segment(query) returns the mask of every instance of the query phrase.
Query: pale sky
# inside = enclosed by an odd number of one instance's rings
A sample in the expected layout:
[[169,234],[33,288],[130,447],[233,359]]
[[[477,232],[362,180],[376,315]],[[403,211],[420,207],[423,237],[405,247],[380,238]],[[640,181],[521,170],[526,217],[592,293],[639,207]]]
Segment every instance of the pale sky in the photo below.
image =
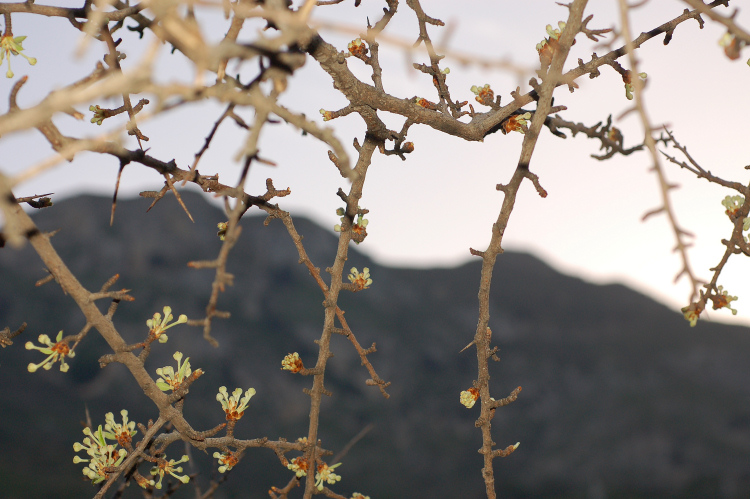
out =
[[[663,215],[641,222],[643,214],[661,204],[656,177],[649,170],[652,162],[645,151],[599,163],[589,156],[599,152],[597,142],[580,136],[563,140],[543,131],[530,166],[550,195],[541,200],[530,184],[523,186],[505,236],[505,249],[532,252],[560,271],[599,283],[622,282],[678,310],[685,305],[690,290],[686,281],[672,282],[682,263],[672,251],[675,240]],[[415,125],[408,134],[416,149],[404,163],[395,156],[374,155],[361,205],[370,210],[367,241],[357,247],[385,265],[430,267],[455,265],[470,260],[469,247],[485,249],[503,197],[494,185],[508,181],[519,158],[521,134],[492,134],[482,143],[471,143]],[[747,184],[750,174],[750,135],[746,121],[750,114],[748,48],[736,62],[728,60],[718,43],[725,30],[708,20],[702,31],[694,20],[680,25],[667,47],[658,36],[638,51],[639,70],[648,73],[645,101],[654,127],[666,124],[701,165],[721,176]],[[450,50],[496,59],[507,58],[522,67],[538,67],[535,45],[545,36],[545,26],[567,18],[567,10],[548,0],[527,0],[523,2],[422,0],[426,12],[451,26]],[[339,221],[334,211],[342,204],[335,191],[348,186],[327,158],[327,147],[284,124],[266,128],[261,139],[261,156],[276,162],[277,167],[253,166],[246,190],[256,195],[265,191],[265,178],[272,177],[277,188],[291,188],[292,194],[278,203],[294,215],[308,215],[330,229]],[[31,78],[18,97],[21,107],[33,105],[41,92],[76,80],[91,70],[101,54],[95,43],[80,60],[71,55],[78,39],[66,20],[13,14],[14,36],[26,35],[25,51],[40,61],[33,68],[18,57],[12,59],[16,79],[27,74]],[[729,237],[732,228],[720,200],[736,193],[695,178],[675,165],[662,162],[669,180],[682,186],[671,195],[681,226],[696,236],[689,254],[695,274],[707,281],[724,251],[720,239]],[[568,106],[562,117],[591,125],[612,115],[630,147],[644,135],[635,113],[618,119],[630,106],[620,76],[605,66],[599,78],[577,80],[581,88],[572,94],[562,87],[555,92],[555,104]],[[142,124],[152,155],[187,169],[222,108],[203,103]],[[17,196],[55,192],[58,200],[81,192],[112,193],[118,165],[114,159],[87,153],[15,188]],[[346,105],[327,75],[310,60],[292,81],[281,103],[319,119],[318,109],[335,110]],[[435,100],[430,78],[407,68],[410,63],[428,60],[421,49],[407,55],[402,47],[381,44],[385,91],[404,98],[416,95]],[[448,57],[444,65],[452,69],[447,81],[454,97],[474,102],[470,87],[487,83],[507,102],[518,81],[508,72],[462,66]],[[12,176],[53,155],[40,133],[8,134],[0,140],[0,170]],[[240,167],[233,159],[245,135],[227,123],[221,127],[213,151],[204,157],[198,169],[204,174],[220,173],[223,182],[234,183]],[[739,297],[737,320],[750,325],[750,261],[734,255],[718,283]],[[357,10],[350,1],[341,6],[317,8],[314,18],[355,28],[378,18],[383,2],[364,0]],[[647,31],[679,15],[687,5],[677,0],[654,0],[632,14],[633,32]],[[159,190],[164,179],[144,167],[130,166],[125,171],[120,195],[131,196],[142,190]],[[101,128],[89,123],[88,104],[77,109],[87,115],[82,123],[64,115],[54,120],[64,133],[77,136],[96,135],[123,125],[110,118]],[[589,27],[608,28],[619,24],[616,0],[590,0],[588,11],[596,15]],[[416,24],[414,15],[404,3],[385,34],[408,41],[415,40]],[[190,81],[192,74],[165,46],[159,60],[163,80]],[[364,137],[362,120],[353,115],[324,124],[335,128],[342,143],[351,148],[353,137]],[[608,51],[579,35],[565,68]],[[322,29],[323,38],[344,50],[357,31]],[[204,26],[205,37],[216,40],[224,34],[220,15]],[[7,93],[15,80],[0,79],[0,112],[7,112]],[[349,66],[368,83],[370,75],[361,61],[349,59]],[[242,67],[228,66],[231,73],[253,74],[258,63],[251,62]],[[122,64],[126,70],[136,64],[140,55],[134,50]],[[750,25],[750,9],[735,18],[746,30]],[[734,319],[727,310],[710,313],[712,320]],[[120,31],[125,48],[138,36]],[[400,130],[402,118],[384,117],[389,125]],[[429,28],[436,43],[443,39],[441,29]],[[253,118],[251,110],[239,110],[247,122]],[[96,103],[106,107],[119,106],[114,100]],[[493,286],[502,286],[502,275],[496,275]],[[250,41],[252,26],[240,34]],[[673,156],[678,151],[660,148]],[[726,16],[733,10],[718,8]]]

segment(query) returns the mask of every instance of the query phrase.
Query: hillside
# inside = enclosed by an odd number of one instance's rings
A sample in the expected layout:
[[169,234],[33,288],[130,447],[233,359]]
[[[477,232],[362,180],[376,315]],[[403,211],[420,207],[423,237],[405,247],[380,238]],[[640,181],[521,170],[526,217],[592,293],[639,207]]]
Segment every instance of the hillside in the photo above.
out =
[[[558,273],[532,256],[508,252],[499,257],[493,284],[491,324],[502,362],[492,365],[492,391],[500,398],[519,385],[524,388],[517,402],[498,411],[492,428],[499,447],[521,441],[519,451],[496,463],[496,482],[500,497],[748,497],[750,493],[750,334],[746,328],[701,322],[691,329],[681,315],[621,285],[598,286]],[[363,382],[369,377],[345,339],[336,336],[326,384],[334,395],[324,402],[321,432],[324,446],[337,451],[370,423],[375,427],[342,459],[342,481],[334,489],[346,495],[358,490],[374,498],[482,498],[480,436],[473,423],[479,411],[463,408],[457,399],[476,377],[474,351],[457,352],[470,341],[476,326],[479,262],[448,269],[398,269],[379,266],[354,250],[347,266],[369,266],[376,284],[366,292],[344,295],[340,303],[361,344],[377,343],[378,352],[369,357],[382,377],[392,382],[388,401]],[[28,246],[21,250],[0,248],[0,328],[28,322],[28,331],[0,353],[0,497],[92,497],[95,489],[83,481],[71,451],[88,408],[94,421],[103,423],[104,413],[128,408],[131,418],[143,423],[158,415],[122,367],[98,368],[97,358],[108,350],[94,333],[78,348],[69,372],[27,373],[25,366],[39,357],[22,346],[42,333],[76,332],[84,325],[82,315],[54,282],[35,289],[34,282],[45,275],[40,260]],[[232,313],[231,319],[217,322],[214,333],[221,346],[212,349],[198,330],[182,326],[171,331],[169,343],[156,347],[147,366],[151,371],[172,362],[170,354],[179,349],[207,373],[191,388],[184,411],[196,429],[206,429],[224,420],[215,396],[219,385],[257,388],[257,393],[235,433],[242,438],[305,436],[310,399],[301,391],[310,381],[279,370],[283,355],[297,350],[305,361],[313,358],[322,323],[322,295],[302,265],[281,222],[264,227],[260,217],[247,217],[229,266],[236,283],[220,298],[219,307]],[[128,341],[137,341],[147,333],[145,321],[166,304],[190,317],[200,317],[210,292],[211,271],[187,269],[187,261],[214,258],[219,248],[215,225],[226,218],[219,210],[187,192],[185,199],[197,223],[192,224],[171,197],[146,214],[150,199],[120,200],[114,226],[109,226],[109,199],[87,196],[63,201],[34,215],[43,230],[61,229],[52,242],[84,285],[94,290],[115,273],[122,275],[116,287],[130,288],[137,301],[121,304],[114,321]],[[268,450],[249,452],[216,497],[266,497],[270,485],[284,485],[290,476]],[[336,234],[299,217],[294,220],[312,260],[322,269],[332,263]],[[194,461],[206,464],[211,459],[193,451]],[[173,445],[175,458],[185,450]],[[196,497],[186,491],[174,497]]]

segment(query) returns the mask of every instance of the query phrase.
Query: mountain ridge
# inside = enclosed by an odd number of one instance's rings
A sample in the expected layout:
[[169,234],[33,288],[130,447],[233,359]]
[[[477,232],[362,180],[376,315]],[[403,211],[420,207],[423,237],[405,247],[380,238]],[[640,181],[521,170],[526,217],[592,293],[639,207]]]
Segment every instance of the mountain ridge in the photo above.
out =
[[[744,465],[750,446],[749,336],[745,328],[707,323],[689,329],[681,315],[622,285],[594,285],[558,272],[532,256],[507,252],[498,259],[493,284],[490,322],[502,362],[492,364],[491,390],[498,399],[519,385],[524,388],[517,402],[498,411],[492,430],[499,447],[521,441],[519,451],[495,464],[497,489],[504,497],[650,497],[667,493],[672,497],[743,497],[750,493],[750,474]],[[346,267],[370,267],[374,282],[371,290],[341,296],[341,306],[361,344],[377,343],[378,351],[369,357],[381,377],[392,382],[388,401],[363,382],[369,377],[345,339],[336,337],[326,383],[334,395],[323,404],[321,431],[324,446],[336,450],[372,422],[376,427],[351,450],[337,471],[345,478],[334,489],[346,495],[356,490],[374,497],[483,497],[479,432],[473,427],[477,412],[460,406],[457,395],[477,377],[473,350],[458,354],[476,329],[479,261],[452,268],[410,269],[383,267],[354,249]],[[214,400],[217,386],[255,387],[258,391],[237,431],[243,438],[304,436],[309,402],[302,390],[310,380],[279,372],[281,357],[292,350],[311,360],[322,325],[322,295],[303,266],[282,224],[274,220],[265,228],[260,217],[247,217],[228,266],[236,284],[220,297],[219,309],[232,311],[231,319],[214,323],[219,349],[208,348],[197,328],[174,329],[166,346],[156,348],[147,366],[150,372],[171,362],[171,353],[178,348],[206,371],[186,401],[186,417],[202,429],[222,422]],[[81,315],[53,282],[37,289],[32,284],[44,275],[39,258],[28,247],[21,251],[0,249],[0,283],[0,322],[0,328],[28,321],[30,330],[0,354],[0,372],[24,382],[10,383],[0,393],[0,469],[34,463],[2,483],[17,483],[41,468],[26,453],[7,451],[33,439],[36,427],[54,428],[69,441],[63,446],[52,444],[44,463],[72,498],[95,490],[74,481],[81,465],[69,465],[86,404],[95,422],[125,406],[140,423],[156,415],[120,365],[100,370],[96,360],[107,348],[94,332],[82,343],[68,373],[26,373],[25,364],[36,358],[20,346],[42,332],[77,331],[83,325]],[[108,228],[110,200],[91,196],[66,200],[34,216],[42,230],[63,229],[51,241],[87,289],[96,289],[116,272],[122,276],[114,288],[130,288],[137,301],[120,305],[114,320],[127,342],[139,341],[147,331],[144,321],[166,304],[190,317],[199,317],[210,293],[211,271],[187,269],[187,261],[216,258],[219,246],[215,225],[225,216],[193,193],[183,194],[196,223],[192,224],[173,198],[165,198],[146,216],[147,200],[119,200],[114,227]],[[250,451],[227,482],[225,495],[248,483],[258,495],[290,478],[274,456]],[[332,260],[337,242],[333,233],[297,217],[294,222],[314,263],[324,269]],[[54,424],[34,412],[40,394],[45,403],[57,407]]]

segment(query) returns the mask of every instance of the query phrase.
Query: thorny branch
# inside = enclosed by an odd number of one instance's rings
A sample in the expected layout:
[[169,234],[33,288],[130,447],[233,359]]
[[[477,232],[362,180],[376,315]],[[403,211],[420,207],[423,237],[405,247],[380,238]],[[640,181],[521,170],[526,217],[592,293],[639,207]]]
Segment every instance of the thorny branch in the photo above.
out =
[[[733,225],[733,229],[729,239],[722,239],[721,243],[725,246],[725,250],[718,264],[710,269],[713,273],[711,280],[703,285],[698,296],[692,296],[690,304],[682,309],[685,316],[693,324],[705,309],[708,301],[712,301],[714,310],[728,308],[736,313],[729,304],[737,297],[730,297],[727,292],[717,286],[719,278],[729,258],[733,255],[742,253],[746,256],[750,256],[750,245],[744,234],[746,230],[748,217],[750,213],[750,186],[738,182],[728,181],[717,176],[706,170],[688,153],[687,148],[679,143],[670,131],[665,129],[674,148],[678,149],[687,159],[687,163],[660,151],[669,161],[691,172],[698,178],[703,178],[711,182],[736,191],[742,195],[729,207],[725,211]],[[727,195],[727,200],[734,201]]]
[[[647,214],[646,216],[661,212],[666,214],[675,237],[675,249],[680,255],[682,262],[682,268],[675,278],[676,281],[684,274],[690,282],[690,293],[689,302],[693,300],[698,294],[700,282],[691,268],[687,252],[689,245],[684,239],[691,234],[681,228],[677,222],[676,215],[669,198],[669,191],[676,187],[667,181],[656,147],[656,142],[651,132],[654,128],[651,124],[644,102],[643,83],[637,78],[633,78],[633,82],[635,98],[635,107],[641,120],[642,125],[645,132],[645,145],[648,150],[653,162],[652,169],[657,177],[662,197],[662,206]],[[626,46],[632,73],[637,74],[638,63],[635,52],[635,47],[631,41],[631,36],[628,17],[629,13],[629,6],[626,0],[620,0],[620,10],[623,35],[627,41]]]
[[[496,407],[490,394],[488,360],[490,356],[489,314],[490,306],[490,289],[493,270],[497,257],[502,251],[502,240],[513,209],[518,191],[523,180],[533,178],[529,168],[532,155],[552,102],[552,94],[561,78],[563,65],[576,36],[580,29],[587,0],[575,0],[569,7],[569,16],[547,71],[538,75],[543,79],[538,92],[537,110],[534,115],[530,126],[524,137],[518,165],[509,183],[496,187],[504,193],[503,205],[497,219],[492,228],[492,236],[486,251],[473,253],[482,258],[482,265],[479,294],[479,318],[474,339],[477,354],[478,376],[475,386],[481,400],[481,413],[476,425],[482,430],[483,445],[479,452],[484,456],[484,465],[482,473],[486,486],[487,498],[492,499],[496,497],[493,463],[493,458],[509,455],[516,447],[508,447],[504,453],[496,453],[492,448],[494,444],[491,432],[491,421],[495,414]],[[540,190],[542,197],[546,196],[546,192]]]

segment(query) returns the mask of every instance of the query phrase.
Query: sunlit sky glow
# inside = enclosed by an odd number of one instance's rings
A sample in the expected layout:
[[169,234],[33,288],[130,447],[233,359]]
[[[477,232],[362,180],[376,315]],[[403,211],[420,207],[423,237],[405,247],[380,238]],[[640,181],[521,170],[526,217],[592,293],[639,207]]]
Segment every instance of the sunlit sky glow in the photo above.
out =
[[[561,271],[598,283],[622,282],[677,309],[686,305],[689,289],[686,281],[672,282],[682,263],[672,250],[675,240],[664,216],[656,216],[643,223],[640,217],[661,204],[657,181],[645,151],[599,163],[589,156],[599,152],[597,143],[580,136],[563,140],[543,131],[530,166],[550,195],[542,200],[529,183],[522,187],[503,242],[506,249],[531,252]],[[384,265],[425,267],[455,265],[470,260],[469,247],[485,249],[503,197],[494,185],[508,181],[519,158],[521,134],[490,134],[483,143],[471,143],[415,125],[408,134],[416,149],[405,161],[375,153],[361,205],[370,210],[367,241],[358,247]],[[638,52],[639,70],[649,73],[645,99],[653,126],[667,125],[701,165],[719,175],[747,184],[750,173],[742,168],[750,162],[748,132],[750,67],[745,64],[750,48],[736,62],[727,59],[718,43],[725,29],[708,21],[702,31],[695,20],[679,25],[669,46],[662,45],[663,36],[650,41]],[[446,22],[450,28],[449,49],[496,60],[506,58],[521,67],[538,67],[535,45],[545,36],[545,26],[567,18],[567,10],[551,1],[527,0],[523,2],[423,0],[427,13]],[[339,221],[334,211],[342,204],[335,192],[348,186],[327,158],[327,147],[285,124],[266,128],[261,139],[261,156],[277,163],[276,167],[253,165],[246,190],[253,194],[265,192],[265,178],[272,177],[277,188],[291,188],[292,194],[278,203],[294,215],[307,215],[329,228]],[[30,106],[49,91],[86,75],[103,54],[95,42],[79,60],[71,55],[79,37],[66,21],[14,14],[14,35],[28,35],[23,47],[40,61],[33,68],[17,57],[13,61],[16,78],[26,74],[31,78],[18,97],[21,107]],[[707,280],[724,251],[720,239],[729,237],[732,228],[720,203],[724,196],[736,193],[696,179],[675,165],[662,162],[670,181],[681,185],[671,196],[682,228],[695,234],[689,256],[696,275]],[[591,125],[612,115],[624,133],[626,147],[638,143],[644,134],[635,114],[620,117],[630,106],[620,76],[605,66],[600,77],[580,79],[575,94],[562,87],[555,92],[555,104],[568,106],[562,117]],[[187,169],[223,108],[205,102],[141,124],[140,128],[150,139],[151,155]],[[16,196],[55,192],[57,200],[84,192],[112,195],[118,164],[113,158],[86,153],[16,187]],[[281,103],[319,120],[318,109],[336,110],[347,104],[323,71],[311,59],[293,79]],[[435,100],[430,78],[409,68],[410,63],[427,61],[424,50],[410,52],[385,42],[380,46],[385,90],[404,99],[417,95]],[[356,30],[379,17],[383,2],[365,0],[358,9],[350,2],[340,6],[316,8],[314,18],[342,28],[321,30],[322,37],[344,50]],[[448,57],[444,65],[452,69],[447,81],[455,99],[474,101],[469,87],[488,83],[507,103],[515,86],[529,87],[507,71],[462,66]],[[0,142],[0,171],[14,175],[53,155],[50,147],[37,131],[4,136]],[[244,132],[226,123],[198,169],[204,174],[219,173],[225,183],[235,183],[239,169],[234,157],[244,141]],[[750,262],[745,257],[733,256],[718,283],[739,297],[737,320],[750,325]],[[647,31],[679,15],[687,5],[677,0],[654,0],[632,13],[633,32]],[[160,190],[163,178],[144,168],[132,165],[124,171],[121,196],[134,196],[141,190]],[[163,46],[158,63],[162,81],[190,81],[194,75],[181,56]],[[65,134],[81,137],[104,133],[124,124],[111,118],[101,128],[88,123],[90,112],[82,123],[64,115],[54,119]],[[619,26],[616,0],[590,1],[591,28]],[[335,129],[354,157],[353,138],[363,139],[364,125],[355,114],[325,124]],[[417,31],[415,16],[404,4],[385,34],[411,43]],[[609,51],[579,35],[565,68]],[[205,8],[210,17],[202,27],[207,39],[219,40],[226,29],[219,10]],[[138,51],[127,51],[138,35],[121,31],[128,57],[122,64],[126,71],[139,61]],[[241,73],[245,82],[258,70],[256,61],[228,66],[230,73]],[[367,83],[370,75],[362,62],[349,59],[349,66]],[[750,10],[746,9],[735,18],[741,26],[750,27]],[[403,118],[384,115],[387,125],[400,129]],[[0,80],[0,95],[6,97],[14,80]],[[250,25],[239,36],[250,41],[259,25]],[[733,319],[726,311],[710,313],[711,320]],[[440,28],[429,28],[436,43],[443,39]],[[246,121],[252,120],[252,109],[239,110]],[[112,100],[97,103],[107,108],[121,105]],[[7,111],[7,98],[1,96],[0,113]],[[496,275],[494,286],[502,286],[502,275]],[[123,138],[127,146],[136,147],[132,138]],[[673,156],[678,151],[660,148]]]

